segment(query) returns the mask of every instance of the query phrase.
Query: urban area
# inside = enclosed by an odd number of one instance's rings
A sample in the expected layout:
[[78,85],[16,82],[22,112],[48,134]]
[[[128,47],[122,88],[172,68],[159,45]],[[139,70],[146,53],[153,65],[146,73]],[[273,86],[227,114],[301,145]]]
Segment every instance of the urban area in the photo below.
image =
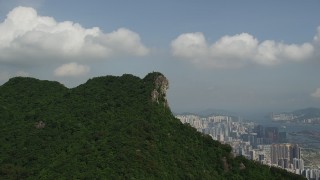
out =
[[242,122],[236,117],[221,115],[215,115],[207,117],[202,117],[195,115],[177,115],[176,117],[183,123],[188,123],[193,127],[197,129],[197,131],[210,135],[212,139],[220,141],[222,143],[228,144],[232,147],[234,155],[237,156],[242,155],[249,159],[261,162],[263,164],[271,166],[276,166],[287,170],[288,171],[305,176],[308,180],[320,180],[320,173],[319,164],[313,165],[306,165],[305,161],[307,156],[303,157],[307,152],[298,144],[292,143],[288,143],[286,139],[287,133],[285,132],[279,132],[279,127],[267,127],[251,122]]

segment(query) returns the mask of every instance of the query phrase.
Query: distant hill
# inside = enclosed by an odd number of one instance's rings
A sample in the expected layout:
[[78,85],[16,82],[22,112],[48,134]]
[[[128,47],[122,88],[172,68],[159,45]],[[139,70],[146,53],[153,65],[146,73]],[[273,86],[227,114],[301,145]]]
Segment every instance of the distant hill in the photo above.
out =
[[273,120],[282,121],[300,122],[307,123],[319,124],[320,122],[320,110],[319,108],[315,108],[311,107],[310,108],[300,109],[301,110],[296,110],[292,112],[273,113],[271,117]]
[[316,108],[310,107],[311,108],[307,108],[294,111],[292,113],[300,118],[309,118],[320,117],[320,108]]
[[216,116],[220,115],[231,116],[237,116],[237,114],[236,113],[225,110],[215,109],[205,109],[205,110],[194,112],[190,112],[176,113],[173,114],[177,115],[194,115],[202,117]]
[[166,90],[169,84],[167,79],[160,73],[155,72],[149,74],[143,79],[127,74],[120,77],[112,76],[96,77],[75,88],[69,89],[56,82],[38,80],[33,78],[25,78],[19,77],[11,79],[0,87],[0,142],[1,146],[0,157],[0,179],[305,179],[302,177],[274,167],[268,167],[241,157],[233,157],[231,153],[231,147],[212,140],[211,137],[200,133],[188,125],[184,125],[172,115],[166,99]]
[[237,116],[236,113],[225,110],[219,109],[205,109],[207,110],[200,111],[195,114],[197,114],[201,116],[205,116],[206,117],[214,115],[220,115],[233,116]]

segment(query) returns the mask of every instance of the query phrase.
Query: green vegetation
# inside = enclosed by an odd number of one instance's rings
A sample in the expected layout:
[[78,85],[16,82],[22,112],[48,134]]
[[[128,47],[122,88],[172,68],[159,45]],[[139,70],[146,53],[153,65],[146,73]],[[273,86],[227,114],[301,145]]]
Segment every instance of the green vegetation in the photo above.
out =
[[172,115],[170,109],[166,105],[165,94],[160,96],[156,102],[151,97],[155,88],[159,92],[161,88],[155,84],[157,78],[162,75],[158,73],[150,73],[143,79],[130,75],[124,75],[120,77],[108,76],[90,79],[84,84],[72,89],[67,88],[57,82],[41,81],[36,79],[19,77],[11,79],[0,87],[0,142],[1,146],[0,157],[0,179],[120,179],[244,179],[304,179],[304,178],[277,168],[270,168],[241,157],[234,158],[231,154],[231,147],[213,140],[208,136],[200,133],[188,125],[184,125]]

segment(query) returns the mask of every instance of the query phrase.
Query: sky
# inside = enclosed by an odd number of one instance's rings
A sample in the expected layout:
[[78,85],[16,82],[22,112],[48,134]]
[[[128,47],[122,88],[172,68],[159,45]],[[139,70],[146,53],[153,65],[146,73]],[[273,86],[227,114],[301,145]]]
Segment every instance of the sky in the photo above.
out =
[[58,81],[71,89],[96,76],[132,74],[142,78],[150,72],[159,71],[169,79],[168,101],[173,112],[193,112],[209,109],[221,109],[236,112],[272,112],[289,111],[310,107],[320,107],[320,1],[316,0],[303,1],[299,0],[268,1],[252,0],[206,0],[196,1],[164,0],[160,1],[140,0],[135,1],[125,0],[93,0],[89,1],[81,0],[56,1],[42,0],[0,0],[0,84],[7,82],[11,78],[17,76],[28,76],[48,80]]

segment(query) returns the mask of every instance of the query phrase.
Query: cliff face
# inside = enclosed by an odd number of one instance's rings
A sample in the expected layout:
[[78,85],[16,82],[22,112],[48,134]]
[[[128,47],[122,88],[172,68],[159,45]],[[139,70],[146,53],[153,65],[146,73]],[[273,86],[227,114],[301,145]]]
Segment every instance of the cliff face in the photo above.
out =
[[155,76],[154,84],[154,88],[151,94],[151,99],[153,102],[157,102],[159,104],[161,101],[165,107],[169,107],[168,102],[166,96],[166,92],[169,87],[169,82],[165,76],[161,75],[156,75],[158,76]]
[[275,168],[269,168],[243,158],[234,158],[230,155],[231,147],[212,140],[211,137],[201,134],[191,127],[183,124],[173,116],[168,106],[166,95],[169,83],[165,76],[160,73],[155,72],[149,74],[143,79],[127,74],[120,77],[108,76],[94,78],[75,88],[68,89],[56,82],[42,81],[31,78],[14,78],[0,87],[0,142],[1,146],[0,157],[0,179],[133,179],[297,179],[302,178]]

